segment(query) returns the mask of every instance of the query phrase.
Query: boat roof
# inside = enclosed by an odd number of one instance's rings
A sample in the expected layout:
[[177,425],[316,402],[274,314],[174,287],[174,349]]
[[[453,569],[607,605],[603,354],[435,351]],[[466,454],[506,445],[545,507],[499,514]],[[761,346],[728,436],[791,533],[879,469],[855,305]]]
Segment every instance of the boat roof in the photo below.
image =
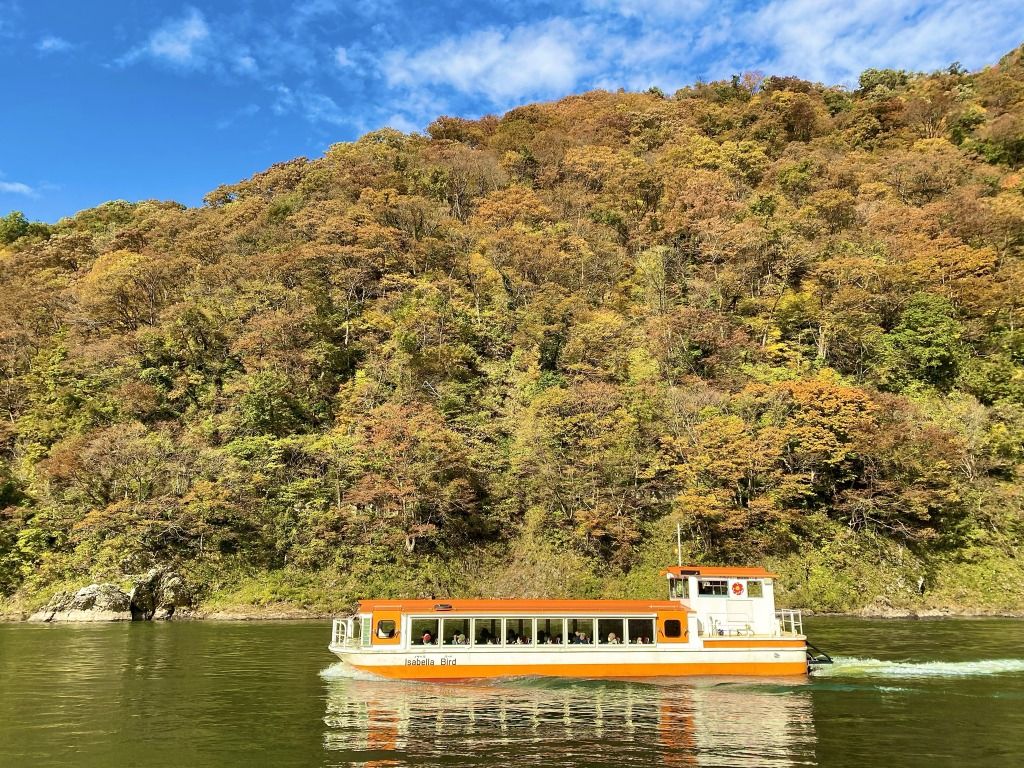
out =
[[663,575],[683,576],[693,575],[705,577],[764,578],[777,578],[778,574],[768,571],[761,567],[716,566],[684,565],[682,566],[670,566],[662,571]]
[[370,612],[384,610],[399,611],[403,613],[511,613],[608,614],[652,613],[666,611],[695,612],[688,606],[677,601],[660,600],[608,600],[596,599],[588,600],[479,598],[475,599],[432,599],[368,600],[359,602],[359,612]]

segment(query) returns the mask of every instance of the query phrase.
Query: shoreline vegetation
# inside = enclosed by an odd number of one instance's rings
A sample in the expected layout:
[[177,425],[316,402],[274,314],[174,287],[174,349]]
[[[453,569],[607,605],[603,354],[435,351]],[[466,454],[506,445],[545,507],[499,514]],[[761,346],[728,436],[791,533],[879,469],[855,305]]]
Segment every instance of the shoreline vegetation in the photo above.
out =
[[1024,615],[1024,48],[975,73],[954,64],[932,73],[867,69],[855,89],[751,72],[666,93],[591,92],[475,120],[441,116],[420,135],[384,129],[214,189],[196,209],[168,201],[110,202],[49,225],[10,212],[0,226],[0,615],[72,615],[97,603],[118,616],[292,617],[341,613],[362,597],[661,597],[660,568],[675,561],[675,525],[683,526],[683,560],[706,564],[760,564],[778,573],[778,605],[852,615]]
[[[209,611],[201,609],[181,613],[169,620],[177,622],[201,621],[228,622],[300,621],[327,620],[346,615],[346,611],[336,612],[309,610],[284,606],[268,606],[257,609],[252,606],[240,606]],[[905,609],[877,609],[867,608],[856,611],[842,612],[820,612],[804,610],[804,617],[827,617],[862,618],[901,620],[975,619],[989,618],[1024,619],[1024,610],[1002,610],[940,609],[929,608],[917,610]],[[28,613],[0,613],[0,623],[26,623],[29,617]],[[110,622],[67,622],[52,622],[57,625],[68,624],[101,624]]]

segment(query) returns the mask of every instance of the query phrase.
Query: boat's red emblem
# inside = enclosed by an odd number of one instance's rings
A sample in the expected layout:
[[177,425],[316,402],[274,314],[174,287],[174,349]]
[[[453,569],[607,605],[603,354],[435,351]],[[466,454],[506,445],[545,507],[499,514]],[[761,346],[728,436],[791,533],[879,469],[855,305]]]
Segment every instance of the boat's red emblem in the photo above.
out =
[[744,586],[742,582],[733,582],[732,589],[733,594],[739,596],[743,594],[744,590]]

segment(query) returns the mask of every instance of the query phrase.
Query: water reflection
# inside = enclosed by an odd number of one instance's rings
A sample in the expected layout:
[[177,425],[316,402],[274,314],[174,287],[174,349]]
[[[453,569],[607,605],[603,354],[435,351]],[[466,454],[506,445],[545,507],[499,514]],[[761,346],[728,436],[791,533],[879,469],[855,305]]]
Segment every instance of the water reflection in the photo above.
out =
[[672,681],[663,683],[531,680],[453,684],[406,683],[341,677],[334,667],[325,675],[326,701],[324,747],[344,759],[345,764],[379,768],[394,766],[444,764],[472,765],[649,766],[787,766],[815,764],[815,730],[809,687],[787,682]]

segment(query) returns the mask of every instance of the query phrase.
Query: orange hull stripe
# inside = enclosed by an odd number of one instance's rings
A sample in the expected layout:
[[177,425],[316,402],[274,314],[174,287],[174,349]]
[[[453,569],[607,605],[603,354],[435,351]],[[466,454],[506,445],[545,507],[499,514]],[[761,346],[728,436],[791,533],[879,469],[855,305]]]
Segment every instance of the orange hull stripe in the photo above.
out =
[[734,662],[710,663],[587,665],[558,664],[506,666],[496,665],[454,666],[370,666],[354,665],[359,669],[385,677],[397,679],[445,680],[526,676],[543,676],[589,678],[621,678],[731,675],[744,676],[781,676],[804,675],[808,672],[804,661],[792,662]]
[[718,648],[740,648],[793,647],[805,647],[805,640],[775,640],[731,639],[727,640],[711,639],[705,639],[704,646],[707,648],[713,647]]

